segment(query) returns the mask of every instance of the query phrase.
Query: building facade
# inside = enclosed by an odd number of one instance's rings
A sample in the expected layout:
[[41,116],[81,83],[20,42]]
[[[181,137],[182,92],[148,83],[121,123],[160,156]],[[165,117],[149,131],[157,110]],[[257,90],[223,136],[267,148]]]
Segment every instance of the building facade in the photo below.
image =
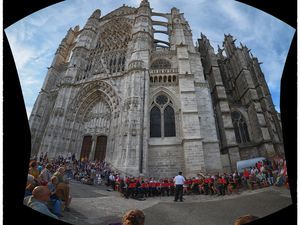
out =
[[[193,43],[192,33],[188,23],[178,9],[172,8],[169,14],[153,12],[148,1],[143,0],[138,8],[123,6],[102,17],[100,10],[95,10],[81,30],[78,26],[69,30],[57,50],[33,109],[29,121],[32,138],[32,156],[47,152],[49,158],[74,152],[79,159],[105,160],[120,171],[136,176],[141,174],[157,177],[174,176],[181,169],[186,176],[194,176],[201,171],[210,173],[233,171],[236,166],[236,161],[261,156],[272,158],[275,154],[283,152],[283,148],[280,119],[273,105],[270,93],[257,59],[252,56],[246,46],[236,47],[232,35],[225,35],[224,45],[215,53],[207,38],[202,34],[195,47]],[[167,35],[168,41],[158,40],[153,37],[157,32]],[[153,20],[153,16],[165,18],[161,21]]]

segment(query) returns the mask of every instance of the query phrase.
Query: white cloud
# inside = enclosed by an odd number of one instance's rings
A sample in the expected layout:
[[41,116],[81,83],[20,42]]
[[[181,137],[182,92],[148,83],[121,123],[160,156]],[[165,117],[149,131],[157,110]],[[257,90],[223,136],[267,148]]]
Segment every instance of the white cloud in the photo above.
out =
[[27,45],[24,45],[21,40],[23,39],[18,39],[18,37],[16,36],[10,35],[10,33],[7,33],[7,34],[11,48],[14,58],[16,66],[18,71],[22,70],[35,55],[36,54],[36,50],[32,47]]
[[49,23],[50,15],[45,14],[41,12],[37,12],[32,15],[32,16],[28,18],[27,22],[33,27],[40,27],[44,26]]
[[[259,60],[264,62],[262,68],[271,90],[276,95],[276,90],[279,90],[281,75],[287,51],[293,30],[289,28],[280,21],[271,16],[256,9],[237,2],[232,0],[209,0],[193,1],[179,0],[167,1],[151,0],[150,4],[154,12],[161,12],[170,13],[171,7],[177,7],[184,15],[189,23],[193,33],[194,43],[200,36],[200,32],[204,33],[216,50],[218,45],[222,46],[224,35],[230,33],[237,39],[237,43],[241,42],[249,47],[252,51],[253,55],[257,56]],[[134,7],[138,7],[141,0],[131,0],[127,1],[123,0],[114,1],[108,0],[73,0],[71,1],[64,1],[39,11],[25,18],[9,28],[6,31],[20,77],[26,106],[30,108],[35,100],[40,89],[47,71],[46,67],[50,66],[52,60],[55,52],[60,42],[64,37],[69,28],[78,25],[82,28],[93,11],[98,8],[101,10],[103,16],[124,4]]]
[[241,6],[238,2],[230,0],[225,1],[223,0],[219,0],[215,3],[218,5],[218,10],[221,11],[221,17],[226,19],[229,20],[229,24],[237,29],[239,29],[243,30],[248,28],[250,24],[249,21],[250,18],[245,14],[245,10],[241,10]]
[[283,69],[286,57],[286,54],[276,55],[278,54],[274,51],[270,51],[265,57],[269,59],[267,62],[267,63],[262,64],[262,67],[265,72],[265,77],[268,84],[269,88],[272,92],[278,92],[278,90],[280,86],[280,80],[282,76]]

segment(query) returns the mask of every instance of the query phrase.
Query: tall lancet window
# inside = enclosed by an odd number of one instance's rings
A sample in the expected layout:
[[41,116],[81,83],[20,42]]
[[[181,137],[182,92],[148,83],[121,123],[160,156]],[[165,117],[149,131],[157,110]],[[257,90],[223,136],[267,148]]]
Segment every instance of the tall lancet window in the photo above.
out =
[[245,143],[250,142],[250,140],[247,125],[245,120],[241,114],[240,112],[235,111],[231,113],[232,120],[235,134],[237,143]]
[[172,101],[166,96],[164,95],[158,95],[155,99],[152,104],[152,108],[150,112],[150,137],[176,137],[175,114]]
[[150,118],[150,136],[153,137],[161,137],[161,114],[160,109],[156,106],[155,106],[151,109]]
[[176,136],[175,127],[175,116],[174,111],[172,107],[168,105],[165,109],[164,112],[164,136],[167,137],[171,137]]

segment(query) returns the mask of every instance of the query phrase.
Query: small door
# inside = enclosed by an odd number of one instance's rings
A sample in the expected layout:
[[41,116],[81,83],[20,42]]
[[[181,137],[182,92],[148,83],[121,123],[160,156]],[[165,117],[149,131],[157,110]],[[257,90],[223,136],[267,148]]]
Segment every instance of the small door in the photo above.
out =
[[92,143],[92,136],[84,136],[82,146],[80,159],[83,160],[87,160],[89,159],[89,155],[91,151]]
[[104,161],[106,154],[107,138],[107,136],[98,136],[97,139],[96,147],[95,152],[94,160]]

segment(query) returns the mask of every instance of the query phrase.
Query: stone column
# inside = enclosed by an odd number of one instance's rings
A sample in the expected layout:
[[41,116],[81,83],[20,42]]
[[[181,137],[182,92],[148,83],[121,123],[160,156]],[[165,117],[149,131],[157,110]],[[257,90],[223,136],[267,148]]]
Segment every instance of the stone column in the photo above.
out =
[[138,8],[132,32],[132,38],[131,43],[132,47],[131,51],[131,55],[128,61],[128,68],[127,75],[125,79],[127,89],[124,94],[124,110],[121,115],[124,119],[123,129],[123,141],[121,161],[123,161],[126,172],[132,175],[137,176],[143,172],[144,167],[143,162],[145,149],[143,149],[144,145],[144,119],[145,101],[145,86],[147,86],[145,76],[149,74],[145,72],[149,68],[150,54],[150,49],[152,48],[153,40],[151,13],[151,9],[148,0],[143,0]]

